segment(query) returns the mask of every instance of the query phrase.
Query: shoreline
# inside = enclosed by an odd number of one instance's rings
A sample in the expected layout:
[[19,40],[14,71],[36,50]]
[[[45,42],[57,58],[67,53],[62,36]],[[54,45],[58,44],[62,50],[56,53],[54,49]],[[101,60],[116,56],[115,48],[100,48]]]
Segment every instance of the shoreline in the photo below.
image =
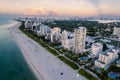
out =
[[[74,80],[72,79],[77,80],[86,80],[86,78],[80,75],[79,77],[75,76],[79,73],[77,73],[68,66],[61,61],[56,57],[54,56],[45,49],[40,45],[31,39],[29,38],[23,33],[18,29],[21,23],[19,21],[18,24],[10,28],[10,32],[14,38],[16,42],[21,50],[24,57],[27,63],[37,78],[39,80]],[[60,75],[61,72],[65,73],[63,74],[65,75]],[[38,49],[37,51],[35,50]]]
[[[15,36],[14,33],[11,32],[11,28],[18,27],[21,25],[21,22],[16,22],[18,23],[10,28],[10,32],[13,37],[15,41],[18,45],[20,49],[25,60],[27,64],[30,68],[33,73],[37,79],[44,80],[43,76],[40,74],[34,66],[29,58],[28,56],[27,58],[27,55],[23,53],[26,53],[25,49],[24,49],[18,40]],[[39,75],[38,76],[38,74],[39,74]]]

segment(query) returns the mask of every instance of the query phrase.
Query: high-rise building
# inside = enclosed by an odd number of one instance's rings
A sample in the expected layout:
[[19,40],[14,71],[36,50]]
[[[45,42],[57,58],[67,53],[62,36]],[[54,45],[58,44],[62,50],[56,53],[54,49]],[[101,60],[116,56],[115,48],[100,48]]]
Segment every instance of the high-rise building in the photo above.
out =
[[51,42],[56,42],[60,40],[60,35],[61,29],[57,27],[55,27],[51,29]]
[[61,37],[61,41],[62,47],[68,50],[72,50],[71,51],[73,50],[74,42],[73,33],[65,30],[63,31],[62,32]]
[[38,32],[37,30],[37,35],[40,36],[46,36],[48,32],[49,34],[51,29],[51,28],[45,25],[41,25],[39,28]]
[[26,20],[25,23],[25,29],[32,29],[32,21],[28,20]]
[[86,34],[86,28],[84,27],[78,27],[80,28],[76,28],[74,31],[74,49],[75,53],[79,53],[83,52],[85,48]]
[[40,30],[41,23],[37,22],[34,22],[32,26],[32,30],[33,30],[36,35],[38,33],[36,32]]
[[92,55],[97,56],[101,53],[102,53],[103,47],[104,46],[100,43],[93,43],[91,49],[91,53]]
[[61,36],[61,43],[63,47],[64,47],[66,39],[68,39],[69,33],[68,31],[64,30],[63,29]]

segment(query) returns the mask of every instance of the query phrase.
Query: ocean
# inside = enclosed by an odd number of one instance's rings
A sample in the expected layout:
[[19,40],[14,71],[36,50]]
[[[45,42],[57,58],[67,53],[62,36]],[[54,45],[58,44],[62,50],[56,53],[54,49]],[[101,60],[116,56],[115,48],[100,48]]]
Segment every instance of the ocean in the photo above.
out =
[[12,26],[12,25],[16,24],[16,22],[11,20],[13,18],[6,16],[0,16],[0,80],[36,80],[36,76],[34,75],[32,71],[27,64],[22,54],[22,53],[19,48],[15,41],[9,32],[8,27]]

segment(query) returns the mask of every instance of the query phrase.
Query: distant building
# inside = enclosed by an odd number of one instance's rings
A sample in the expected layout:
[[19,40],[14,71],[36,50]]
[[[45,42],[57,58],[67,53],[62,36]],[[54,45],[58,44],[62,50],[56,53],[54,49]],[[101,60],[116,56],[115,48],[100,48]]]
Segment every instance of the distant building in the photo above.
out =
[[99,54],[99,59],[95,61],[95,66],[103,68],[107,67],[107,65],[108,65],[112,62],[119,57],[118,54],[119,50],[117,49],[113,49],[103,54]]
[[25,29],[32,29],[32,21],[28,20],[26,20],[25,23]]
[[104,46],[100,43],[93,43],[91,49],[91,53],[92,55],[97,56],[101,53],[102,53],[103,47]]
[[51,37],[50,41],[52,42],[56,42],[60,40],[60,35],[61,29],[57,27],[55,27],[51,29]]
[[79,53],[83,52],[85,48],[86,34],[86,28],[84,27],[80,27],[74,30],[74,49],[75,53]]
[[120,39],[120,28],[114,27],[113,34],[114,35],[118,36]]

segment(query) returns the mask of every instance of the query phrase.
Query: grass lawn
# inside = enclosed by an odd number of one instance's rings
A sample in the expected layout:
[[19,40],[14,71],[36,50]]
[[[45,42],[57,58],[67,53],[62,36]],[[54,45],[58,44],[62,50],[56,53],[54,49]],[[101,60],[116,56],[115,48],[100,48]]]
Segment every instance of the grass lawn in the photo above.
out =
[[48,47],[45,48],[51,53],[56,56],[59,55],[56,51]]
[[79,68],[76,64],[70,61],[62,56],[58,56],[58,58],[68,65],[75,70],[78,70]]
[[83,69],[80,69],[78,72],[79,74],[84,76],[85,77],[90,80],[97,80],[97,78],[96,78],[87,72]]

